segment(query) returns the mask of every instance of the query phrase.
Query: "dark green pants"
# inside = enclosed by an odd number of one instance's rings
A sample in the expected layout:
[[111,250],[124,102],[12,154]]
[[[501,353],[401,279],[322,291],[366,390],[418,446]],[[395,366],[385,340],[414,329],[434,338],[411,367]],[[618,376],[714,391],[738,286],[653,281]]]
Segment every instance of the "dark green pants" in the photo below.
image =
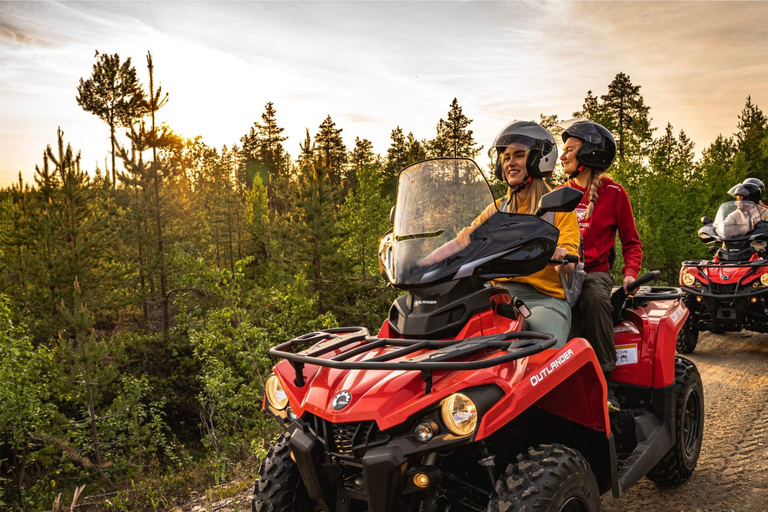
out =
[[595,351],[603,372],[611,372],[615,367],[617,358],[614,341],[612,314],[612,307],[610,303],[610,295],[612,290],[613,282],[609,272],[587,273],[577,307],[582,317],[583,325],[583,335],[590,343]]

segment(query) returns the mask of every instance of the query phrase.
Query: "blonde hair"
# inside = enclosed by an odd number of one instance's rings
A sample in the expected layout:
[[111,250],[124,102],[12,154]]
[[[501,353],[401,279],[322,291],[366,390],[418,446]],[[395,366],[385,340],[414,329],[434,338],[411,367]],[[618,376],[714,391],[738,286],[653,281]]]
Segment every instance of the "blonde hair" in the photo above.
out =
[[590,218],[594,209],[595,203],[598,197],[598,190],[602,185],[602,178],[606,171],[597,171],[591,170],[590,182],[586,192],[588,194],[589,202],[587,209],[585,213],[585,218]]
[[541,178],[532,178],[532,182],[528,187],[529,191],[528,200],[528,211],[526,212],[518,211],[518,205],[517,194],[512,194],[512,189],[510,189],[507,195],[507,199],[508,211],[512,213],[526,213],[533,214],[535,211],[542,196],[551,191],[551,189],[547,183]]

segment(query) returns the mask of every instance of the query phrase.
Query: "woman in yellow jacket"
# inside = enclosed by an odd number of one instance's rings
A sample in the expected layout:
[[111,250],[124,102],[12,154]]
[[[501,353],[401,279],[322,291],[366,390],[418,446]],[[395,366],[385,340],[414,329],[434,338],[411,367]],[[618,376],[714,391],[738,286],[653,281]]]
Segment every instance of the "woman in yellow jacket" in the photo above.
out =
[[[552,189],[542,179],[551,175],[557,160],[557,150],[554,139],[548,131],[536,123],[517,121],[506,126],[496,137],[489,154],[495,161],[496,178],[508,184],[508,192],[504,197],[492,204],[453,240],[440,247],[422,261],[421,265],[432,264],[458,252],[469,244],[469,235],[497,211],[526,214],[533,214],[541,197]],[[571,309],[565,298],[561,276],[573,271],[575,264],[563,265],[549,265],[545,269],[528,276],[495,280],[494,285],[505,287],[511,295],[523,300],[532,314],[526,321],[526,329],[553,334],[558,339],[556,348],[562,347],[566,343],[571,324]],[[568,254],[577,255],[580,241],[578,223],[575,212],[559,212],[554,215],[554,224],[560,233],[553,259],[561,260]]]

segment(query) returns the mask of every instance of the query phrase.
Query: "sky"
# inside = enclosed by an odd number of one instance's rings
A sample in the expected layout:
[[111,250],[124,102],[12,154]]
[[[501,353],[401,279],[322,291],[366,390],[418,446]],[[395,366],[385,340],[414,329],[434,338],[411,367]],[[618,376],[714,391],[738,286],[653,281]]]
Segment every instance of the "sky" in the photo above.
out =
[[375,152],[386,156],[393,128],[400,127],[420,140],[434,138],[438,119],[446,118],[452,99],[457,98],[480,146],[489,147],[496,133],[511,120],[536,120],[541,113],[568,119],[580,108],[588,90],[600,96],[617,73],[624,72],[640,88],[658,133],[670,122],[677,134],[681,128],[695,142],[697,154],[720,135],[732,136],[747,97],[768,112],[768,2],[584,2],[568,1],[512,2],[437,1],[385,2],[224,2],[118,2],[0,1],[0,188],[19,179],[31,182],[46,145],[55,146],[58,127],[75,151],[80,151],[84,170],[106,169],[109,156],[109,129],[105,123],[76,104],[77,84],[91,75],[96,51],[131,59],[143,84],[147,83],[146,54],[152,52],[156,81],[170,97],[157,118],[185,137],[201,136],[206,145],[218,148],[237,144],[272,101],[287,140],[283,146],[295,158],[308,130],[313,137],[329,114],[351,150],[357,137],[371,141]]

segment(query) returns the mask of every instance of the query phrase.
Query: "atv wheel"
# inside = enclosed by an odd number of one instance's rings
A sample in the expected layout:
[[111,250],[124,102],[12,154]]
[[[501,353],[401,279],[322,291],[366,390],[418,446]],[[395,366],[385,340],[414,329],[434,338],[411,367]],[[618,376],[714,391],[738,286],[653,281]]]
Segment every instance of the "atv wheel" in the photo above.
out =
[[527,453],[518,455],[517,462],[509,465],[506,470],[505,475],[496,482],[496,493],[488,505],[488,512],[511,512],[520,510],[550,512],[595,512],[600,510],[600,495],[596,479],[588,463],[580,453],[563,445],[538,445],[528,449]]
[[695,325],[694,315],[698,306],[693,296],[687,293],[683,295],[682,302],[689,311],[689,315],[682,327],[678,335],[676,345],[677,351],[682,354],[689,354],[693,352],[697,344],[699,332]]
[[315,504],[310,498],[301,478],[296,464],[290,457],[290,451],[289,444],[290,434],[286,432],[280,436],[263,461],[259,471],[259,478],[255,485],[252,512],[311,512],[315,510]]
[[662,486],[673,486],[686,481],[690,478],[699,458],[702,443],[704,423],[704,406],[702,382],[698,371],[693,363],[678,355],[675,366],[675,444],[656,466],[646,475],[649,479]]

